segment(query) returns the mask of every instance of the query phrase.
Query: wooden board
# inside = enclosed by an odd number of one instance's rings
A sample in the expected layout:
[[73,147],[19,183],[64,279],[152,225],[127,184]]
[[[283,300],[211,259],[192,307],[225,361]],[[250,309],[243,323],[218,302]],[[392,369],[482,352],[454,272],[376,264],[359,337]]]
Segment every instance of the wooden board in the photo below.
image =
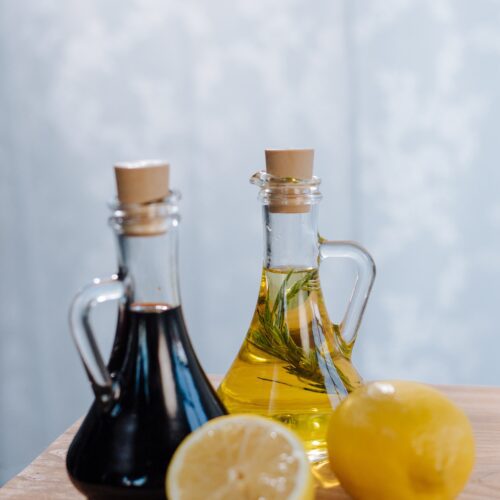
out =
[[[460,496],[460,500],[500,499],[500,389],[494,388],[450,386],[440,386],[439,388],[459,405],[468,415],[471,420],[476,438],[477,452],[476,466],[468,485]],[[72,486],[67,476],[65,468],[65,457],[68,446],[79,424],[78,422],[61,436],[29,466],[0,489],[0,498],[5,499],[71,500],[84,499]],[[340,487],[327,491],[318,489],[316,498],[322,500],[344,500],[349,498]]]

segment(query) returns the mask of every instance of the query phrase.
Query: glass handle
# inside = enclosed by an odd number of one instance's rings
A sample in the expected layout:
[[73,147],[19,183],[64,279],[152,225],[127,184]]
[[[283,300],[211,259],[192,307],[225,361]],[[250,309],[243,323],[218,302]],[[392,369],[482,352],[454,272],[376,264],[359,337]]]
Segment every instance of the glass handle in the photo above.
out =
[[320,260],[331,258],[343,258],[352,260],[356,266],[356,279],[349,303],[340,326],[340,335],[344,352],[349,355],[352,350],[374,281],[376,273],[376,267],[373,259],[369,253],[362,247],[355,242],[345,241],[328,241],[320,238]]
[[118,382],[112,379],[106,364],[103,359],[90,324],[90,311],[97,305],[112,300],[122,299],[125,295],[125,285],[116,274],[110,278],[102,279],[97,278],[78,293],[71,304],[69,318],[71,332],[78,351],[86,370],[96,397],[106,408],[119,397],[120,388]]

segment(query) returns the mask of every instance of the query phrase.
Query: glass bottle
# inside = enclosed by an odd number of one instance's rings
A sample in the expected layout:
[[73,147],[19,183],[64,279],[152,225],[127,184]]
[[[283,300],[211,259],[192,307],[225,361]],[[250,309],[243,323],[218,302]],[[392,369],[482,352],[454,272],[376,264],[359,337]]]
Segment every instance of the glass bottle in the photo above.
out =
[[[172,454],[186,435],[210,419],[225,414],[225,410],[202,369],[191,344],[182,314],[178,280],[177,251],[178,204],[179,193],[168,190],[168,163],[148,161],[115,165],[119,200],[111,205],[110,224],[117,237],[119,273],[108,279],[97,279],[78,294],[71,307],[69,325],[95,394],[95,400],[70,446],[67,456],[67,469],[74,485],[89,498],[165,498],[165,473]],[[105,364],[94,337],[89,320],[90,312],[96,304],[115,299],[120,303],[116,334],[109,363]]]
[[[320,179],[312,176],[314,150],[267,150],[266,155],[267,172],[257,172],[250,181],[260,188],[260,199],[263,205],[264,241],[264,261],[257,304],[247,335],[237,356],[218,389],[218,393],[230,413],[255,413],[274,418],[293,428],[303,439],[311,461],[324,464],[327,456],[325,436],[327,424],[333,407],[363,381],[351,360],[352,350],[375,276],[375,265],[370,255],[356,243],[344,241],[327,241],[318,235],[317,222]],[[349,259],[355,263],[357,275],[350,302],[340,324],[334,324],[329,318],[321,289],[319,266],[323,260],[334,257]]]

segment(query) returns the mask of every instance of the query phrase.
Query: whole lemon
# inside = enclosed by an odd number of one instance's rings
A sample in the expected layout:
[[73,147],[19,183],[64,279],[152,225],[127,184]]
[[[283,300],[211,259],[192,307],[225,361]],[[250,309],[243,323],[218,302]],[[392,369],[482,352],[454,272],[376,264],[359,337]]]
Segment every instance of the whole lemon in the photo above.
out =
[[331,467],[346,491],[358,500],[445,500],[455,498],[465,485],[473,467],[475,454],[472,430],[468,419],[458,407],[438,391],[422,384],[400,381],[371,382],[354,391],[336,408],[329,423],[327,439]]

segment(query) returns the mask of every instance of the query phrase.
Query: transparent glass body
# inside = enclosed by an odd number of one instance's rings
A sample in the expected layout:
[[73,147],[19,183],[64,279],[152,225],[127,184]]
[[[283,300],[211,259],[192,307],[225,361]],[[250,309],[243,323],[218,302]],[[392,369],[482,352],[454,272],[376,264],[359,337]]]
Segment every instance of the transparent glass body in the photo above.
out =
[[[361,377],[350,360],[359,327],[375,276],[375,265],[368,252],[355,243],[343,241],[327,241],[319,236],[317,226],[318,204],[321,198],[318,177],[308,180],[277,178],[259,171],[250,181],[260,187],[260,198],[263,204],[264,240],[264,261],[257,304],[248,332],[237,356],[218,389],[219,395],[230,413],[256,413],[279,420],[294,429],[303,439],[311,461],[320,464],[326,459],[326,428],[332,408],[344,397],[361,383]],[[321,288],[319,266],[326,258],[346,258],[355,262],[357,274],[350,302],[340,324],[331,323]]]
[[[119,272],[108,279],[96,279],[76,296],[70,310],[70,326],[77,347],[95,394],[95,400],[70,446],[67,456],[67,468],[74,485],[89,498],[165,498],[165,473],[172,454],[187,434],[212,418],[227,413],[203,371],[191,345],[182,314],[178,280],[177,254],[178,194],[172,193],[170,197],[159,203],[125,206],[113,203],[110,222],[117,239]],[[91,328],[90,314],[94,306],[109,300],[119,300],[119,312],[116,334],[109,362],[104,362]]]

